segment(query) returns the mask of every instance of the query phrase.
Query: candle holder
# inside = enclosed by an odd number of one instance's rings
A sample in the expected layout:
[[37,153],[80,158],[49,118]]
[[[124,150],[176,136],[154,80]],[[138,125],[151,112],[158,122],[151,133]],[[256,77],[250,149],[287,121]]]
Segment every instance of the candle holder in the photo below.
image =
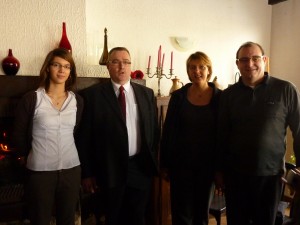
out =
[[152,78],[156,76],[157,79],[158,77],[158,92],[157,96],[160,97],[161,97],[160,85],[160,81],[164,76],[167,79],[171,79],[173,74],[173,69],[169,69],[169,74],[164,74],[163,72],[163,68],[161,67],[156,67],[156,71],[152,76],[151,73],[149,66],[147,69],[146,67],[147,71],[146,73],[149,78]]

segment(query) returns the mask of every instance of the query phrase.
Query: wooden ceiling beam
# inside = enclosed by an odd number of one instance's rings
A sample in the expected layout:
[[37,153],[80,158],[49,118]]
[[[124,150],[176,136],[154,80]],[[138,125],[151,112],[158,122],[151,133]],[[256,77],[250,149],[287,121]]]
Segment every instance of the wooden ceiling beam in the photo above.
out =
[[281,2],[288,1],[286,0],[268,0],[268,4],[271,5],[277,4]]

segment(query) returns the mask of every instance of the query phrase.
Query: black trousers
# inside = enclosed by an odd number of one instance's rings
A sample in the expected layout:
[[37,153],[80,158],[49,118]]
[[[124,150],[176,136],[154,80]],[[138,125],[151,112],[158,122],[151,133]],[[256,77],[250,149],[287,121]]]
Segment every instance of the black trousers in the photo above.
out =
[[74,225],[75,221],[75,213],[79,198],[81,175],[81,170],[80,165],[74,168],[57,171],[28,171],[28,179],[25,188],[25,195],[29,217],[30,221],[32,225],[49,225],[53,212],[53,206],[55,207],[56,225]]
[[139,165],[139,157],[135,157],[129,160],[128,176],[127,183],[123,185],[117,187],[104,189],[104,205],[106,221],[106,225],[145,225],[145,212],[149,198],[150,190],[151,190],[152,178],[151,176],[145,174],[141,169]]
[[170,172],[170,180],[171,202],[172,221],[172,225],[208,225],[208,216],[209,206],[213,184],[213,175],[209,171],[200,169],[196,170],[172,169]]
[[226,174],[225,179],[225,189],[226,205],[227,225],[274,225],[276,216],[278,209],[278,205],[281,198],[282,188],[281,176],[248,176],[237,174]]

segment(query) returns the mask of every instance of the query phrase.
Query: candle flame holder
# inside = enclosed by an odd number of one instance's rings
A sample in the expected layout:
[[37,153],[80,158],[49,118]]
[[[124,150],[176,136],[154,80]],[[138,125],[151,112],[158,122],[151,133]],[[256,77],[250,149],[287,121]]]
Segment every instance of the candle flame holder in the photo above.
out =
[[169,74],[164,74],[163,72],[163,68],[161,67],[156,67],[156,71],[155,73],[151,75],[151,71],[149,70],[151,70],[149,67],[145,69],[148,71],[146,73],[149,78],[151,78],[156,77],[158,80],[158,92],[157,96],[159,97],[163,96],[161,95],[160,86],[160,81],[164,76],[167,79],[171,79],[173,74],[173,69],[169,69]]

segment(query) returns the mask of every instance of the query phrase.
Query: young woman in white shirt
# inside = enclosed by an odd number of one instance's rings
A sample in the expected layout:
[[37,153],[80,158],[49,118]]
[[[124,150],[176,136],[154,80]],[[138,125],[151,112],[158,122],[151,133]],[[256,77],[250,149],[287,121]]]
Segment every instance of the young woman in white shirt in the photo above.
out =
[[54,212],[57,225],[74,225],[75,212],[79,197],[81,174],[80,163],[75,142],[75,132],[82,113],[83,101],[81,97],[72,91],[76,82],[77,77],[75,64],[71,53],[64,49],[59,48],[49,52],[41,69],[39,86],[37,90],[31,91],[24,95],[17,107],[15,118],[14,135],[14,143],[18,153],[26,159],[26,167],[28,171],[25,188],[25,195],[29,218],[32,225],[49,225],[51,218]]

